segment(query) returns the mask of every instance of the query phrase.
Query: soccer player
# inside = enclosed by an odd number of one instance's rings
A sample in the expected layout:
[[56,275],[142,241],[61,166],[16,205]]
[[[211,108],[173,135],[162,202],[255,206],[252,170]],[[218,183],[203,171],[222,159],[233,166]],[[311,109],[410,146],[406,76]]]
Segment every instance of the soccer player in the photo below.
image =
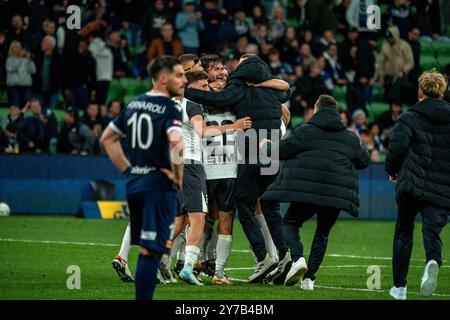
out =
[[130,223],[128,223],[123,238],[121,246],[119,252],[115,257],[112,262],[112,266],[116,271],[120,279],[125,282],[134,282],[135,280],[132,274],[128,264],[128,257],[131,247],[131,228]]
[[[131,244],[140,245],[140,252],[136,275],[136,299],[151,300],[157,281],[157,273],[162,253],[169,253],[168,242],[178,206],[177,190],[182,188],[183,164],[182,158],[183,154],[182,118],[181,109],[169,98],[182,95],[186,82],[184,71],[178,59],[167,56],[155,60],[148,68],[154,85],[152,90],[133,99],[120,114],[109,125],[102,136],[101,141],[108,155],[113,163],[128,179],[126,187],[127,199],[130,212],[130,220]],[[124,134],[129,148],[129,161],[125,156],[120,143],[120,139]]]
[[[183,268],[179,274],[180,278],[190,284],[197,285],[202,285],[193,273],[193,268],[198,259],[203,238],[203,232],[205,221],[205,214],[208,213],[207,199],[206,176],[202,163],[202,137],[219,135],[221,136],[228,131],[251,128],[251,121],[249,117],[244,118],[228,124],[211,126],[207,128],[204,119],[204,112],[201,106],[186,99],[182,98],[181,103],[183,115],[183,132],[185,143],[185,173],[183,179],[183,187],[182,196],[183,210],[187,212],[190,226],[186,241],[185,263]],[[203,71],[198,70],[185,73],[188,80],[188,88],[193,88],[208,91],[208,75]]]
[[426,264],[420,288],[421,296],[431,296],[437,288],[437,281],[439,269],[442,263],[442,241],[439,235],[447,222],[450,211],[450,104],[443,100],[447,85],[443,75],[433,70],[429,72],[424,72],[419,78],[418,102],[399,118],[390,134],[389,151],[384,168],[396,184],[396,198],[398,206],[398,211],[393,244],[393,280],[394,284],[389,293],[395,299],[404,300],[407,296],[407,276],[413,243],[414,220],[419,211],[422,216],[422,230],[426,259]]

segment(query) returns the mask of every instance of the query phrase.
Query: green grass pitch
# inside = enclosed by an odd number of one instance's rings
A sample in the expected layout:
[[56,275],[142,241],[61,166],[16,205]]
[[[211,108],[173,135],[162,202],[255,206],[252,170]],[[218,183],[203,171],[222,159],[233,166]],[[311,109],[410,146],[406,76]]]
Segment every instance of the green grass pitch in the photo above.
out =
[[[70,217],[40,217],[13,216],[0,218],[0,299],[134,299],[134,284],[122,283],[111,266],[111,261],[118,251],[126,224],[125,220],[116,220],[112,221],[79,219]],[[204,277],[206,285],[202,287],[194,287],[181,282],[157,287],[154,299],[215,299],[219,300],[252,299],[258,300],[271,299],[356,299],[361,300],[390,299],[388,294],[392,281],[391,259],[392,241],[394,222],[344,220],[337,223],[330,236],[328,251],[316,280],[316,289],[312,292],[301,291],[298,285],[290,287],[267,285],[253,285],[236,280],[234,286],[208,286],[209,278]],[[231,278],[245,280],[252,272],[251,267],[255,265],[239,221],[235,221],[233,247],[233,251],[229,261],[227,273]],[[424,265],[424,255],[421,236],[421,224],[416,222],[415,241],[408,279],[408,299],[423,299],[418,293]],[[442,232],[444,264],[440,271],[438,288],[434,296],[428,299],[450,299],[450,279],[449,256],[450,234],[448,227]],[[369,291],[366,284],[369,275],[366,268],[371,265],[379,265],[381,270],[381,290]],[[78,265],[81,271],[81,290],[69,290],[65,284],[69,276],[66,272],[69,265]],[[301,232],[305,247],[305,253],[308,253],[315,227],[315,220],[305,224]],[[130,265],[134,273],[138,248],[133,248],[130,257]]]

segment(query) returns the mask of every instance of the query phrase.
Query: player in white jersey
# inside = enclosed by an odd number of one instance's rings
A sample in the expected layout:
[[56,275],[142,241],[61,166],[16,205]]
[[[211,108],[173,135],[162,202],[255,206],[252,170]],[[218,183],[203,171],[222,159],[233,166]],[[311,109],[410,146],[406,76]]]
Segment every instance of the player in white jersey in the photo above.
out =
[[[198,258],[202,241],[205,215],[208,211],[207,201],[206,176],[202,163],[202,137],[209,136],[221,135],[230,131],[251,128],[251,119],[247,117],[228,124],[212,126],[207,128],[204,119],[203,108],[199,105],[183,98],[180,102],[182,107],[183,117],[183,124],[182,122],[185,149],[184,156],[185,163],[183,181],[183,186],[181,196],[182,200],[183,210],[187,214],[190,227],[187,237],[186,242],[185,264],[179,275],[181,279],[191,284],[198,285],[202,285],[193,274],[193,268]],[[203,90],[209,90],[207,81],[208,75],[202,71],[193,71],[185,73],[188,80],[188,87]],[[174,233],[174,237],[178,236]],[[179,230],[178,226],[175,227]]]

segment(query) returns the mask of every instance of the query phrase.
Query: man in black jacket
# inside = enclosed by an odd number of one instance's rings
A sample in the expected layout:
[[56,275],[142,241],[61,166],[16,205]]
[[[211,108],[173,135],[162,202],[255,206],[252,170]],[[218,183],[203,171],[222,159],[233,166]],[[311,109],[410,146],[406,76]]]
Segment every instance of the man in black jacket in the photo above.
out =
[[[341,121],[336,100],[329,95],[320,95],[314,107],[314,114],[308,123],[296,129],[288,138],[283,140],[278,144],[273,144],[270,150],[279,149],[279,160],[287,160],[276,180],[268,189],[260,199],[292,202],[284,218],[284,236],[289,246],[291,255],[294,262],[285,280],[285,285],[289,286],[293,285],[304,277],[301,288],[305,290],[314,290],[315,275],[323,259],[327,246],[329,232],[337,220],[340,210],[344,210],[356,217],[358,216],[359,198],[359,179],[356,169],[364,169],[370,164],[370,156],[366,149],[362,147],[357,136]],[[303,247],[299,235],[299,227],[317,213],[317,226],[307,266],[303,253]]]
[[[249,282],[254,283],[261,282],[267,274],[277,267],[282,271],[291,260],[287,253],[287,247],[283,237],[282,222],[279,203],[274,201],[261,201],[262,211],[269,227],[272,238],[278,250],[278,254],[281,260],[279,264],[266,253],[264,239],[255,217],[254,212],[258,198],[273,180],[275,175],[261,175],[262,166],[258,163],[254,165],[250,159],[257,152],[259,141],[263,138],[279,135],[281,124],[281,104],[287,101],[289,97],[289,92],[255,86],[246,86],[247,82],[258,83],[274,78],[270,73],[270,68],[260,59],[256,56],[249,56],[245,55],[241,58],[241,62],[236,70],[229,78],[225,90],[218,92],[212,92],[190,89],[185,89],[185,97],[189,100],[219,109],[227,106],[232,108],[237,118],[250,117],[252,121],[252,127],[255,131],[243,133],[237,133],[237,138],[239,153],[245,157],[239,160],[236,187],[236,196],[240,222],[258,261],[255,271],[249,278]],[[239,142],[247,141],[246,137],[251,135],[256,132],[254,138],[258,141],[252,141],[245,146]],[[261,137],[263,131],[268,134]]]
[[407,277],[413,242],[414,221],[417,213],[421,212],[423,223],[422,231],[427,262],[422,280],[420,293],[425,296],[431,296],[437,287],[437,279],[439,268],[442,263],[442,242],[439,235],[447,221],[450,210],[450,104],[442,100],[447,85],[443,75],[433,70],[422,74],[419,80],[418,102],[399,118],[390,135],[389,152],[385,165],[385,169],[391,177],[391,181],[396,182],[396,199],[398,206],[398,214],[395,231],[393,250],[393,278],[394,286],[389,293],[396,299],[406,299],[407,287]]

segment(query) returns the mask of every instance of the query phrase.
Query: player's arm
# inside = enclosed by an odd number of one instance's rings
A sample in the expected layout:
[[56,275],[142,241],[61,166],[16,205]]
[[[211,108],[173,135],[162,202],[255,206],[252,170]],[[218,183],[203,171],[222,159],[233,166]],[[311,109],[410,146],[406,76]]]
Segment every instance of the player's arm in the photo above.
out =
[[282,118],[281,118],[286,127],[287,127],[290,121],[290,118],[291,116],[289,108],[284,104],[281,104]]
[[113,130],[111,126],[108,126],[103,133],[100,142],[104,147],[109,157],[115,166],[120,172],[125,173],[131,165],[125,156],[120,141],[121,135],[117,132]]
[[279,79],[273,78],[275,79],[271,79],[258,83],[247,83],[247,85],[256,87],[260,87],[274,89],[282,91],[286,91],[289,90],[290,86],[289,85],[286,81]]
[[213,125],[211,126],[207,126],[202,116],[200,115],[194,115],[190,120],[192,126],[197,134],[201,137],[209,137],[218,136],[230,131],[242,130],[246,129],[251,128],[252,123],[250,117],[246,117],[239,119],[234,123],[220,126]]
[[167,137],[169,142],[169,146],[171,170],[163,168],[160,169],[177,187],[181,192],[183,178],[184,164],[183,160],[184,156],[184,150],[183,137],[182,130],[175,129],[167,132]]
[[229,83],[225,89],[221,91],[207,91],[190,88],[185,89],[184,96],[188,99],[197,103],[210,106],[213,106],[217,108],[223,108],[227,106],[231,106],[235,104],[240,100],[241,100],[245,92],[245,84],[241,81],[236,80]]

